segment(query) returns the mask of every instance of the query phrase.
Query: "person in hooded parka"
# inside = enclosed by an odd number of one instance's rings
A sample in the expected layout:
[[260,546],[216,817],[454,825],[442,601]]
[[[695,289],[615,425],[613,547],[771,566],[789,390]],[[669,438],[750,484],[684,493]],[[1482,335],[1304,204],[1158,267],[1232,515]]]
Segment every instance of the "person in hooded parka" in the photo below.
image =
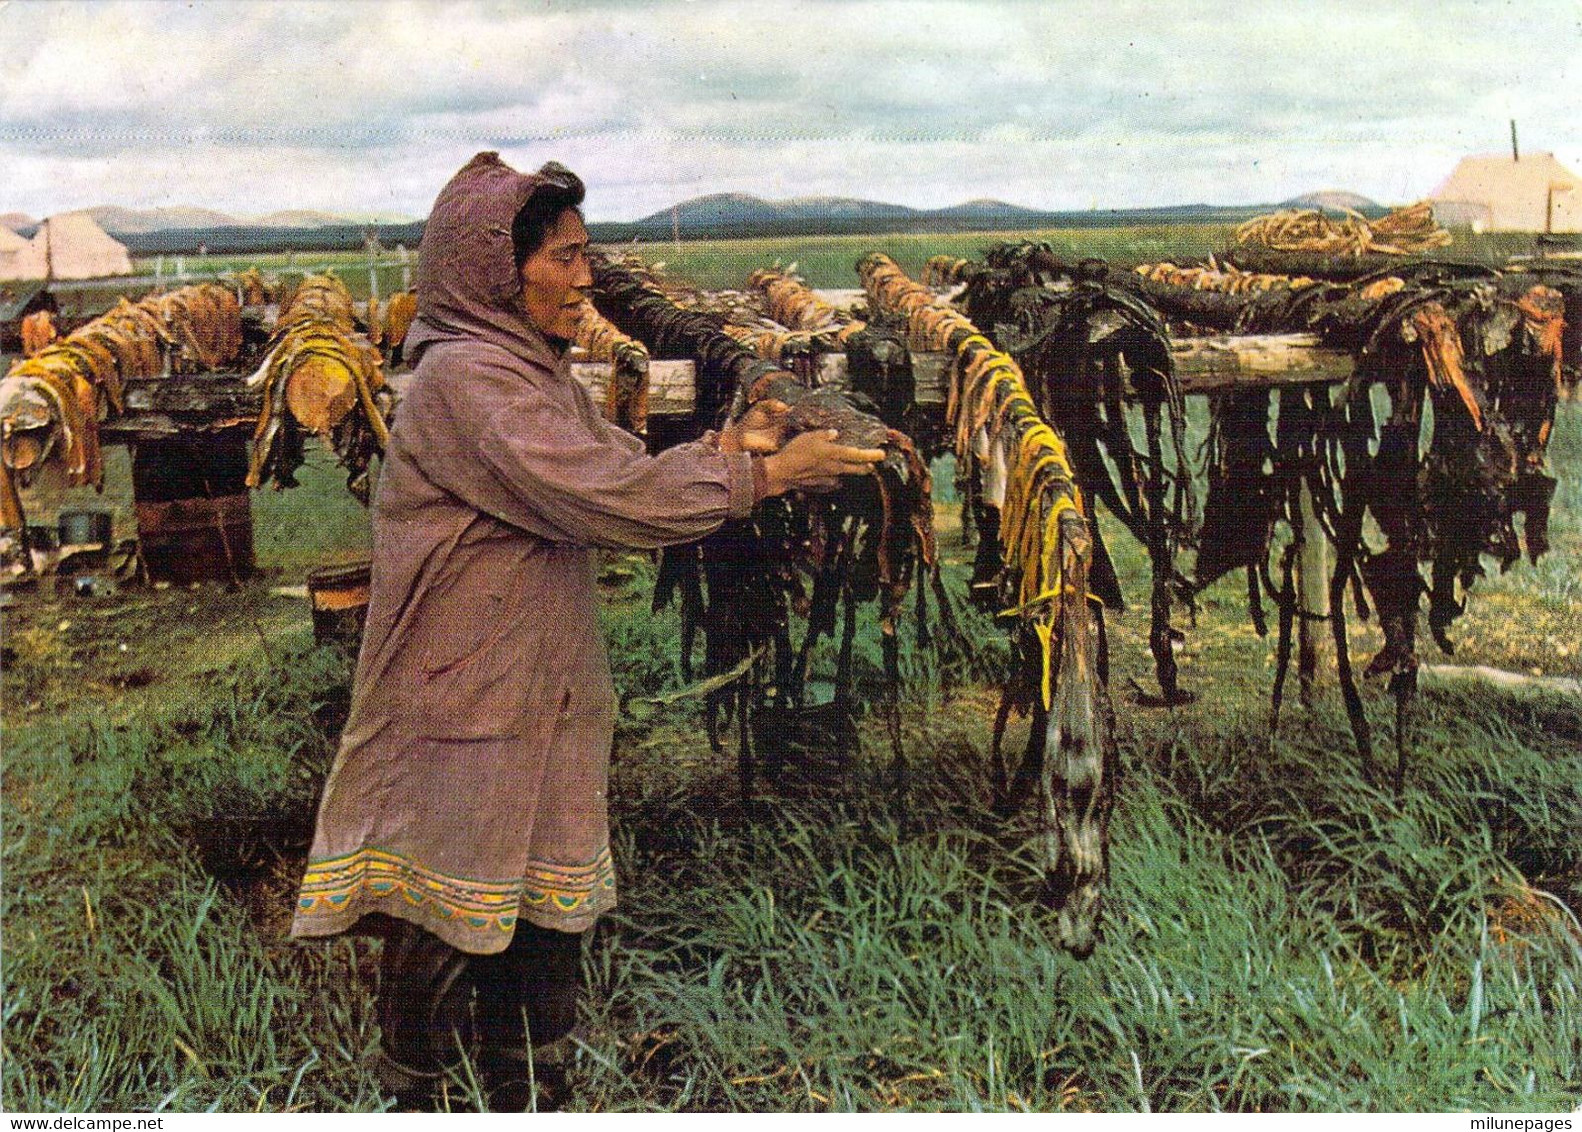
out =
[[641,441],[606,422],[562,363],[589,273],[582,181],[554,162],[527,176],[486,152],[470,160],[441,191],[427,222],[417,258],[417,316],[405,343],[416,370],[392,427],[373,509],[373,566],[368,616],[354,679],[351,711],[324,792],[291,932],[300,938],[371,929],[384,938],[376,1004],[382,1044],[376,1069],[385,1090],[418,1106],[472,1041],[493,1108],[524,1107],[531,1078],[543,1107],[577,1017],[584,935],[617,900],[605,802],[616,698],[596,613],[595,547],[649,548],[697,539],[772,493],[833,488],[842,474],[866,473],[883,452],[839,445],[828,431],[800,435],[781,446],[775,405],[761,407],[714,435],[649,456]]

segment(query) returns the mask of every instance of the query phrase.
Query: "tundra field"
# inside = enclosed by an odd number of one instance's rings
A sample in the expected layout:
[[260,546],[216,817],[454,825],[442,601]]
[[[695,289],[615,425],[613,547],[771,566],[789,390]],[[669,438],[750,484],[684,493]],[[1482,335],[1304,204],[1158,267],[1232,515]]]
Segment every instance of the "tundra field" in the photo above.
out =
[[[852,264],[863,252],[884,250],[914,278],[919,277],[928,258],[934,254],[970,258],[999,243],[1018,240],[1047,241],[1059,256],[1101,256],[1119,269],[1167,259],[1193,263],[1233,245],[1236,224],[1176,225],[870,236],[774,237],[610,245],[635,251],[651,263],[663,262],[669,272],[707,291],[741,287],[749,271],[775,263],[796,264],[798,272],[812,288],[844,288],[857,286]],[[310,252],[179,257],[185,280],[257,267],[290,278],[311,269],[329,268],[340,274],[355,297],[365,300],[370,289],[369,265],[374,267],[382,295],[402,287],[404,266],[408,281],[416,264],[414,254],[403,264],[395,250],[385,249],[373,257],[364,252]],[[1531,236],[1507,233],[1476,233],[1458,227],[1453,245],[1440,253],[1442,257],[1491,264],[1503,263],[1509,255],[1531,251]],[[166,274],[175,272],[178,256],[138,258],[136,270],[153,274],[157,262]]]
[[[743,811],[731,751],[712,753],[687,702],[618,727],[612,805],[623,905],[597,932],[576,1107],[591,1110],[1475,1110],[1569,1110],[1582,1101],[1582,696],[1538,682],[1509,687],[1446,676],[1425,678],[1405,792],[1397,799],[1362,776],[1332,677],[1268,739],[1265,726],[1275,644],[1252,631],[1239,573],[1208,589],[1178,655],[1182,683],[1200,698],[1177,710],[1137,707],[1135,685],[1150,686],[1146,559],[1132,539],[1109,539],[1132,608],[1109,621],[1121,773],[1102,941],[1086,962],[1060,951],[1034,894],[1041,862],[1024,835],[990,813],[989,737],[1007,645],[993,620],[960,607],[977,658],[966,669],[940,673],[903,632],[904,738],[914,773],[904,822],[883,773],[889,752],[882,718],[862,720],[863,755],[845,778],[820,774],[817,753],[792,763],[760,813]],[[366,554],[367,520],[326,451],[312,448],[298,489],[254,496],[260,577],[239,589],[131,589],[98,599],[28,595],[4,610],[3,1019],[0,1101],[10,1111],[368,1111],[382,1106],[372,1075],[374,946],[358,939],[301,945],[284,938],[319,791],[349,698],[349,657],[313,643],[307,601],[297,590],[309,568]],[[1549,455],[1559,481],[1548,557],[1478,581],[1449,659],[1425,645],[1424,662],[1582,678],[1582,403],[1561,404]],[[794,261],[813,286],[855,286],[851,260],[879,248],[915,273],[929,254],[974,254],[1004,235],[741,241],[644,249],[702,287],[738,286],[750,268]],[[623,698],[680,687],[676,617],[648,613],[654,568],[644,555],[610,555],[601,574],[612,665]],[[1221,229],[1037,233],[1066,254],[1193,260],[1225,243]],[[947,459],[934,468],[946,587],[960,595],[969,571]],[[880,682],[879,633],[866,614],[858,642],[859,684]],[[451,1108],[477,1109],[478,1088],[466,1065],[447,1084]],[[1377,683],[1364,690],[1378,735],[1391,735],[1391,699]],[[1353,624],[1354,654],[1366,659],[1382,641],[1374,623]],[[124,453],[114,452],[109,492],[129,494]],[[367,288],[366,257],[345,256],[347,283]]]

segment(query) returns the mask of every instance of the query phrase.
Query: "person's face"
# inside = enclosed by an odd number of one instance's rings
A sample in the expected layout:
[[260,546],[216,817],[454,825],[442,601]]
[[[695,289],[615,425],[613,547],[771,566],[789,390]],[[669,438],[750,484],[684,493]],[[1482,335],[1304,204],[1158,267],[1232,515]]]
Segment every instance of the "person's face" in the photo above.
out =
[[592,286],[592,276],[587,257],[588,235],[584,222],[575,210],[567,209],[552,223],[541,246],[524,261],[521,272],[522,288],[521,300],[527,318],[536,329],[549,336],[569,340],[574,336],[582,288]]

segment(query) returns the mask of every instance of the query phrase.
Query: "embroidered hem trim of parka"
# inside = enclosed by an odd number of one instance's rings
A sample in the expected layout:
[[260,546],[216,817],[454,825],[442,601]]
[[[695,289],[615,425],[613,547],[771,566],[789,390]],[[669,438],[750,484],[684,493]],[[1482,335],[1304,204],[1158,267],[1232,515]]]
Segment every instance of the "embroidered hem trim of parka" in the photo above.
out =
[[596,896],[615,889],[615,872],[608,847],[589,863],[575,866],[530,859],[524,879],[510,881],[483,881],[448,875],[390,850],[368,847],[340,856],[310,861],[299,892],[297,915],[305,920],[317,915],[340,916],[360,894],[381,900],[398,897],[413,908],[425,908],[442,920],[454,920],[473,928],[512,932],[522,911],[575,915]]

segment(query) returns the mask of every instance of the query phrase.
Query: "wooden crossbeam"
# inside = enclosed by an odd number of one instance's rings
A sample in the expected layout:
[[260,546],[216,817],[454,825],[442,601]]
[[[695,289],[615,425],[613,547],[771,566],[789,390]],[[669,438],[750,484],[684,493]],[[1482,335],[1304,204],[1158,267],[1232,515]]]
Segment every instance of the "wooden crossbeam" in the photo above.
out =
[[[1338,382],[1350,376],[1353,362],[1348,353],[1321,347],[1312,335],[1265,335],[1183,339],[1172,342],[1172,355],[1182,390],[1191,395],[1231,389]],[[242,373],[208,373],[196,375],[132,380],[126,384],[126,411],[101,425],[101,434],[108,440],[167,437],[187,432],[216,432],[252,425],[261,407],[261,391],[247,388]],[[649,362],[649,416],[689,415],[695,404],[695,365],[689,360],[657,360]],[[947,399],[950,355],[943,353],[914,353],[913,364],[917,402],[942,407]],[[601,404],[611,372],[610,363],[571,361],[570,374]],[[837,353],[822,356],[818,372],[819,383],[846,388],[847,356]],[[398,396],[411,376],[402,373],[391,380]]]
[[1234,388],[1274,387],[1294,384],[1331,383],[1348,380],[1355,366],[1350,352],[1322,347],[1317,337],[1308,333],[1172,339],[1171,354],[1180,388],[1184,394],[1202,394]]
[[[648,412],[650,416],[690,415],[695,405],[695,364],[689,360],[651,360],[648,364],[649,399]],[[572,361],[569,365],[572,377],[586,388],[597,404],[603,404],[612,367],[608,362]]]
[[246,387],[245,375],[233,373],[208,373],[199,375],[128,380],[124,388],[125,411],[100,424],[100,437],[109,441],[166,438],[193,432],[221,432],[255,424],[262,405],[262,391]]
[[[1322,347],[1316,335],[1284,334],[1173,339],[1171,353],[1180,387],[1185,394],[1204,394],[1232,388],[1274,387],[1297,384],[1327,384],[1346,380],[1352,374],[1353,360],[1348,352]],[[945,404],[948,393],[949,369],[954,355],[941,352],[917,352],[912,355],[916,400],[922,404]],[[844,353],[822,355],[819,372],[820,384],[846,388],[847,360]]]

